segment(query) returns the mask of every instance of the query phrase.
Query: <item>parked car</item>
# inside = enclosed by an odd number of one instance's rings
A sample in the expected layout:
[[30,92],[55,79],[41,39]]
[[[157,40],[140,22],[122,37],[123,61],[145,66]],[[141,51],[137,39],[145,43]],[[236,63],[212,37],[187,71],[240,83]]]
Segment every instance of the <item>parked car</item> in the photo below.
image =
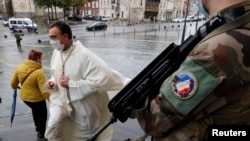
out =
[[2,22],[2,25],[7,27],[8,25],[9,27],[9,19],[12,19],[16,17],[9,17],[11,18],[7,19],[4,18]]
[[201,21],[200,20],[198,16],[198,15],[195,16],[188,20],[191,22]]
[[2,22],[3,27],[4,26],[8,26],[9,24],[9,22],[4,20]]
[[176,18],[172,19],[173,24],[174,23],[178,23],[183,22],[186,20],[183,18]]
[[188,15],[186,18],[187,23],[188,22],[191,22],[196,20],[198,19],[195,19],[196,14],[191,14],[193,15]]
[[86,30],[89,31],[102,30],[106,30],[107,28],[107,24],[105,22],[101,22],[97,21],[99,22],[95,22],[87,26],[86,25]]
[[104,15],[105,16],[101,16],[101,21],[105,21],[104,22],[112,20],[112,18],[110,16]]
[[202,14],[203,15],[200,15],[198,16],[199,20],[206,20],[208,17]]
[[204,15],[195,15],[193,16],[188,16],[187,18],[187,22],[194,22],[204,20],[206,20],[206,16]]
[[82,17],[84,18],[82,19],[87,20],[95,20],[95,17],[91,15],[86,15]]

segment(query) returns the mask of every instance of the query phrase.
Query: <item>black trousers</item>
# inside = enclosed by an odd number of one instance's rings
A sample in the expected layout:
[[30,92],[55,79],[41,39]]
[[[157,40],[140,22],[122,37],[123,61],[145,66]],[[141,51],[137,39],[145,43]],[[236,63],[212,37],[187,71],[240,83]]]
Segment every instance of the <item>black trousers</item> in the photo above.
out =
[[16,40],[17,48],[19,48],[20,50],[21,46],[21,41],[20,40]]
[[47,116],[47,110],[46,101],[36,102],[30,102],[24,101],[24,103],[30,107],[32,111],[32,114],[34,122],[36,129],[37,132],[40,133],[41,137],[44,137],[45,132],[46,128]]

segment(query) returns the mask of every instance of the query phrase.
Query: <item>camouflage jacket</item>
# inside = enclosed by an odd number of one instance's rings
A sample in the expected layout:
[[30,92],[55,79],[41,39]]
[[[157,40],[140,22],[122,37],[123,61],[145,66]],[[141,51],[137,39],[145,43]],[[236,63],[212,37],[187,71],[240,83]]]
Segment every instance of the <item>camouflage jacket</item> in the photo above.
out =
[[[250,69],[250,48],[249,44],[250,36],[250,22],[236,29],[232,29],[202,41],[189,55],[176,72],[163,83],[160,93],[151,103],[150,114],[143,118],[138,118],[140,125],[147,134],[154,136],[156,141],[168,139],[172,141],[177,140],[187,140],[196,136],[196,140],[204,140],[207,125],[216,124],[250,124]],[[245,7],[245,14],[250,14],[249,8],[250,2],[248,2],[240,5]],[[175,132],[169,132],[174,128]],[[226,26],[231,25],[228,22]]]

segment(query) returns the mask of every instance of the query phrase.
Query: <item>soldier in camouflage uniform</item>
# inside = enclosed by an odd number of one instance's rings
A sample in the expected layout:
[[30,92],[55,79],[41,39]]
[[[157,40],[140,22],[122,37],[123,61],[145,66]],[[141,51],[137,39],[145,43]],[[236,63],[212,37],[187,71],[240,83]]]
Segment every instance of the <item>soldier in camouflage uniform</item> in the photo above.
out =
[[249,21],[233,29],[229,29],[225,31],[221,32],[219,28],[215,30],[198,44],[185,60],[177,71],[162,84],[160,93],[156,98],[151,101],[150,111],[146,116],[137,118],[144,132],[153,137],[153,141],[187,141],[191,140],[200,141],[207,139],[207,127],[210,125],[218,125],[222,124],[233,125],[243,125],[250,124],[250,48],[250,24],[249,20],[250,10],[250,0],[200,0],[198,5],[201,12],[207,12],[211,18],[219,13],[226,17],[231,9],[237,9],[233,17],[227,17],[229,20],[234,19],[222,26],[227,28],[238,22],[233,22],[237,20],[242,22],[243,15]]

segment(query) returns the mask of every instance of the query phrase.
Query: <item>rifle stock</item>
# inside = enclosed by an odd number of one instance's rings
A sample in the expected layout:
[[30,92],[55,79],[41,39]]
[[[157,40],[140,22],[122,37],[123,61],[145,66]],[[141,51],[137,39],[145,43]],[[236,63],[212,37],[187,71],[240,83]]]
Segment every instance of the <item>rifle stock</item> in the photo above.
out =
[[157,96],[160,88],[165,79],[167,78],[178,69],[187,56],[200,41],[208,34],[213,30],[220,26],[224,24],[225,22],[222,17],[217,16],[207,22],[199,28],[195,35],[188,37],[181,45],[177,45],[173,43],[171,44],[162,52],[144,69],[126,86],[109,102],[108,107],[112,115],[111,117],[112,121],[110,120],[100,129],[96,133],[90,137],[87,141],[94,141],[99,134],[109,125],[117,121],[113,119],[118,119],[119,121],[124,122],[130,117],[132,110],[142,108],[147,98],[151,99]]

